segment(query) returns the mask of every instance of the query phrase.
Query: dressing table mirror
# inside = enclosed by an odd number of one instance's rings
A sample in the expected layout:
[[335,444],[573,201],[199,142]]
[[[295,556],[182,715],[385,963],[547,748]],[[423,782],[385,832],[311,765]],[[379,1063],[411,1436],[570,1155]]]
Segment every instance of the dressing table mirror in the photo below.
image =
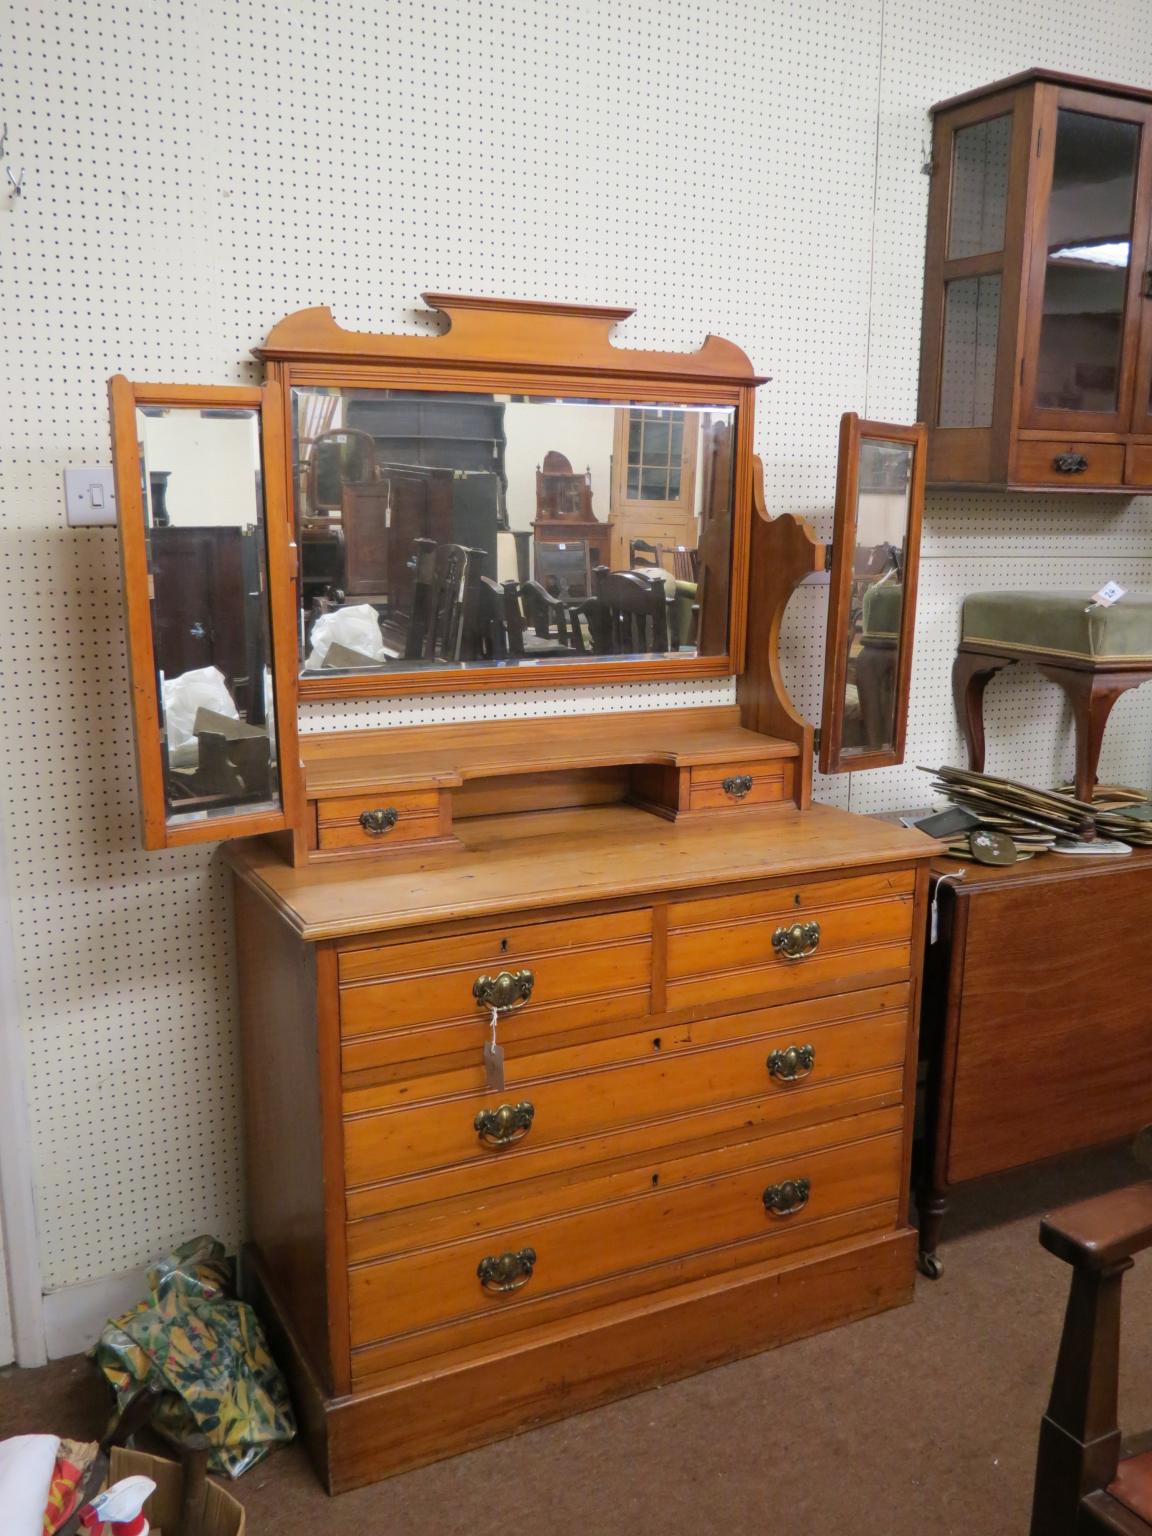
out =
[[277,390],[139,385],[117,376],[110,387],[138,769],[141,786],[145,846],[153,848],[285,830],[291,822],[294,774],[296,731],[291,666],[292,621],[280,459]]
[[[779,669],[779,625],[792,588],[824,560],[802,521],[767,517],[751,439],[757,376],[740,348],[715,336],[687,354],[624,348],[610,334],[630,310],[427,294],[447,328],[398,336],[346,331],[322,308],[288,316],[257,350],[269,379],[263,390],[162,390],[112,383],[126,588],[146,813],[154,842],[229,835],[243,1056],[249,1221],[244,1286],[290,1379],[302,1430],[326,1487],[341,1491],[912,1298],[916,1240],[907,1218],[917,991],[931,839],[811,801],[813,730],[790,702]],[[244,644],[194,610],[191,575],[162,606],[155,562],[171,527],[195,549],[238,539],[265,578],[230,587]],[[313,714],[296,741],[298,704],[504,690],[512,706],[414,725],[363,727]],[[241,753],[268,749],[262,800],[179,811],[176,786],[197,780],[211,731],[242,781]],[[734,680],[724,703],[637,688],[626,709],[525,710],[522,690],[551,684],[567,709],[581,686]],[[209,670],[221,707],[192,721],[195,766],[176,737],[168,686]],[[189,434],[193,471],[162,434]]]
[[819,765],[824,773],[856,771],[903,762],[909,695],[925,472],[926,430],[922,425],[900,426],[861,420],[855,413],[846,413],[841,420]]

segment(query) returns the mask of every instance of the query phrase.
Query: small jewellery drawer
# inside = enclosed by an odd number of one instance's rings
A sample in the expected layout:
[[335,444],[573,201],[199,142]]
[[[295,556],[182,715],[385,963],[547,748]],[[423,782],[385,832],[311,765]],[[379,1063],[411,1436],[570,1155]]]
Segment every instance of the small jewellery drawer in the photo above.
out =
[[689,793],[690,809],[694,811],[757,806],[783,801],[791,792],[792,763],[788,760],[770,759],[758,762],[742,762],[700,765],[692,768]]
[[914,878],[910,871],[860,877],[670,904],[667,946],[667,1003],[669,1010],[721,1005],[752,996],[769,1002],[875,985],[901,979],[910,973]]
[[441,794],[436,788],[398,792],[386,792],[370,797],[343,797],[317,801],[317,845],[322,852],[350,849],[383,849],[404,843],[435,837],[441,834]]
[[1020,439],[1017,444],[1014,480],[1020,484],[1036,485],[1041,484],[1073,489],[1096,484],[1120,485],[1123,480],[1125,464],[1125,449],[1123,444],[1094,441],[1077,442],[1062,438],[1045,439]]
[[364,1088],[349,1087],[345,1093],[345,1165],[350,1189],[468,1164],[488,1166],[490,1183],[533,1176],[541,1162],[549,1171],[585,1162],[590,1141],[600,1156],[618,1156],[630,1150],[630,1130],[660,1121],[665,1143],[674,1145],[692,1137],[680,1129],[676,1119],[731,1102],[744,1104],[743,1123],[752,1127],[787,1115],[810,1099],[810,1090],[845,1082],[841,1100],[860,1092],[853,1079],[904,1063],[907,1027],[907,985],[852,997],[736,1015],[511,1058],[506,1063],[506,1086],[499,1094],[485,1089],[481,1067]]
[[855,1229],[890,1223],[901,1183],[901,1109],[893,1108],[772,1139],[653,1159],[641,1169],[603,1174],[567,1191],[569,1210],[493,1229],[466,1239],[350,1269],[349,1290],[354,1379],[416,1354],[427,1355],[671,1283],[842,1236],[833,1219],[852,1212],[867,1212]]
[[500,1018],[500,1038],[505,1044],[557,1029],[642,1016],[648,1011],[651,976],[651,910],[644,908],[589,917],[511,926],[473,933],[346,950],[339,956],[344,1071],[355,1071],[460,1051],[475,1051],[478,1059],[488,1013],[475,992],[485,979],[505,990],[514,1007]]

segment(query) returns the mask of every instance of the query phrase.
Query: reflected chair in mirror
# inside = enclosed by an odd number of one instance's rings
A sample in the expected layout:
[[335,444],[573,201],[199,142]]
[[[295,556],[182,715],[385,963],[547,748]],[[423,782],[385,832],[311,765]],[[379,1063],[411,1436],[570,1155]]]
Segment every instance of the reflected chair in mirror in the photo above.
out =
[[1088,1536],[1092,1533],[1114,1533],[1118,1536],[1152,1536],[1152,1450],[1123,1458],[1118,1416],[1118,1397],[1122,1280],[1138,1253],[1152,1246],[1152,1182],[1144,1182],[1059,1210],[1045,1217],[1040,1228],[1041,1245],[1072,1268],[1071,1283],[1050,1400],[1040,1428],[1030,1536]]
[[349,485],[367,485],[377,479],[376,443],[370,434],[353,428],[335,428],[321,433],[311,444],[307,460],[305,511],[313,516],[342,510],[344,488]]
[[662,654],[678,647],[679,641],[675,600],[668,595],[662,572],[653,571],[651,575],[638,572],[614,572],[603,566],[594,571],[595,592],[605,614],[602,638],[606,654]]
[[519,602],[525,626],[524,637],[524,655],[529,656],[552,656],[583,655],[603,652],[602,608],[595,597],[575,602],[549,593],[538,582],[528,581],[519,584]]
[[481,569],[486,552],[460,545],[416,539],[416,561],[412,608],[405,651],[405,659],[453,661],[468,659],[467,650],[478,652],[478,616]]
[[525,653],[525,621],[520,607],[519,584],[515,581],[497,582],[482,574],[478,584],[474,633],[465,635],[463,643],[463,659],[497,661],[523,657]]
[[652,543],[642,538],[630,539],[628,561],[630,570],[661,567],[663,553],[660,545]]

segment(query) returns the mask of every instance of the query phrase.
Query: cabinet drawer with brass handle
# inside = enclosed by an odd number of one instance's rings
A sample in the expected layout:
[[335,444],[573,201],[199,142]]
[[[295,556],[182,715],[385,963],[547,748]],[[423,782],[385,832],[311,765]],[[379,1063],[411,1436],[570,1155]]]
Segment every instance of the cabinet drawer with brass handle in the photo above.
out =
[[644,909],[557,922],[521,924],[464,935],[343,950],[339,956],[344,1071],[350,1072],[478,1048],[480,1025],[492,1005],[501,1009],[500,1040],[505,1045],[556,1029],[642,1016],[648,1011],[651,976],[651,910]]
[[317,847],[323,852],[357,849],[383,850],[415,841],[446,835],[448,831],[447,812],[442,810],[440,790],[429,789],[385,793],[369,797],[340,797],[317,801]]
[[817,915],[741,917],[734,911],[726,923],[669,923],[667,961],[667,993],[669,1009],[725,1004],[748,996],[782,1001],[828,990],[843,990],[888,982],[910,974],[913,903],[911,894],[832,908]]
[[[622,1036],[593,1045],[570,1046],[506,1060],[508,1092],[502,1099],[485,1090],[482,1066],[422,1079],[345,1090],[344,1136],[350,1216],[361,1217],[571,1168],[649,1147],[680,1144],[731,1125],[754,1134],[800,1112],[818,1118],[864,1094],[898,1090],[906,1043],[908,986],[904,985],[846,998],[833,997]],[[394,1238],[385,1226],[370,1232],[353,1230],[351,1241],[363,1257]],[[411,1175],[422,1175],[419,1190],[412,1186]]]
[[1120,485],[1123,480],[1125,461],[1124,444],[1095,441],[1071,441],[1065,438],[1044,438],[1018,439],[1013,481],[1018,484],[1047,485],[1072,489],[1099,484]]
[[783,802],[791,797],[793,765],[789,760],[768,759],[760,762],[706,764],[692,768],[689,790],[689,806],[692,811],[727,809],[759,806]]
[[863,1212],[865,1222],[892,1224],[901,1180],[900,1109],[895,1108],[804,1131],[758,1143],[738,1143],[706,1151],[668,1150],[648,1164],[638,1193],[635,1178],[620,1180],[621,1196],[613,1197],[611,1179],[592,1182],[588,1205],[350,1269],[350,1296],[354,1378],[410,1357],[413,1349],[434,1353],[496,1335],[513,1312],[520,1328],[653,1286],[653,1268],[678,1263],[694,1274],[746,1263],[822,1240],[821,1225],[848,1212]]

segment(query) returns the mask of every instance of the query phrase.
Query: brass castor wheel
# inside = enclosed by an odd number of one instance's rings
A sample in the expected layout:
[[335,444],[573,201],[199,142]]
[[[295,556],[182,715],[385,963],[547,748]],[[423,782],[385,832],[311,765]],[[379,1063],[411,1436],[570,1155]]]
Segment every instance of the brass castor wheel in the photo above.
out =
[[917,1264],[920,1273],[927,1278],[934,1281],[942,1277],[943,1267],[942,1262],[934,1252],[930,1253],[922,1251],[918,1253]]

